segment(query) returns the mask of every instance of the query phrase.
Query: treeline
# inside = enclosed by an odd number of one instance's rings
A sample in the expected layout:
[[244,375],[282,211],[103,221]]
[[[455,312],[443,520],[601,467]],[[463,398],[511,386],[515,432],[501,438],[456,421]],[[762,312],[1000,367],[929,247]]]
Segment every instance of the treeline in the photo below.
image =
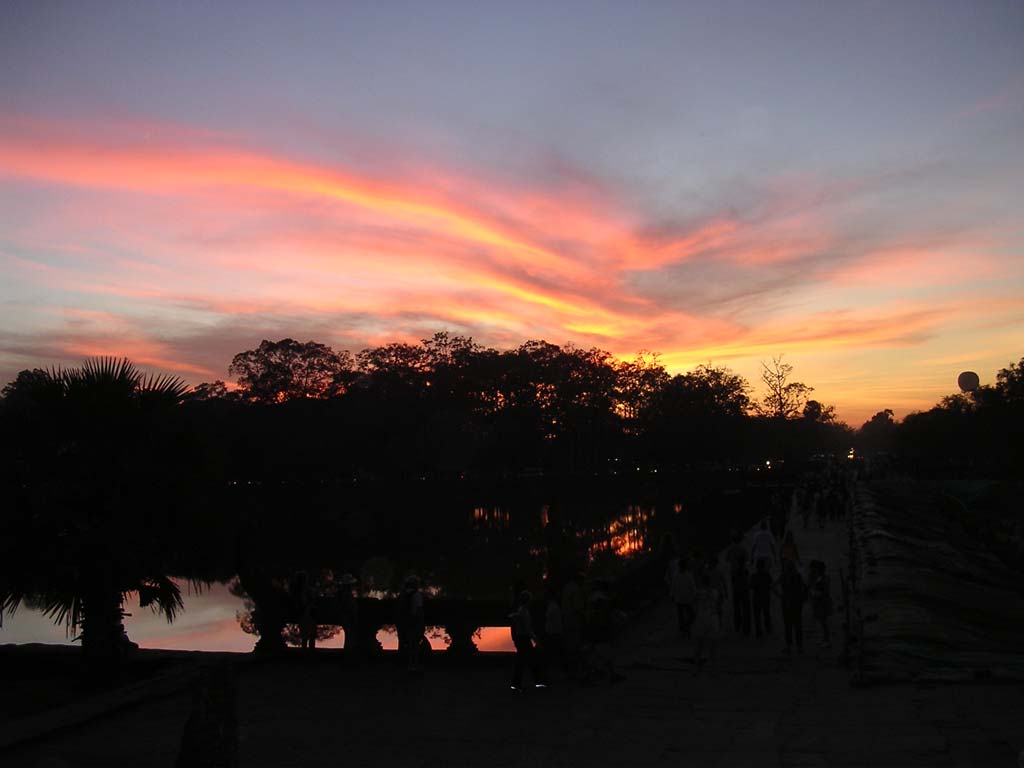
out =
[[949,465],[969,467],[990,475],[1007,473],[1018,479],[1024,456],[1024,358],[996,372],[996,384],[981,386],[972,391],[949,395],[928,411],[911,413],[900,422],[895,421],[891,409],[880,411],[862,425],[857,434],[857,446],[870,454],[887,456],[911,469]]
[[[228,369],[237,383],[231,387],[220,381],[201,384],[185,394],[181,416],[202,436],[209,459],[231,479],[425,476],[601,473],[688,467],[806,457],[819,452],[845,452],[851,446],[852,430],[835,420],[833,409],[808,398],[812,388],[791,380],[791,367],[777,360],[765,368],[766,397],[754,401],[750,383],[726,368],[704,365],[684,374],[670,375],[654,354],[643,352],[630,361],[619,361],[606,351],[532,341],[504,352],[484,347],[467,338],[440,333],[418,344],[387,344],[352,355],[315,342],[267,341],[234,357]],[[47,372],[25,371],[3,391],[5,409],[31,408]]]
[[[891,410],[882,410],[856,431],[836,420],[833,407],[812,399],[813,388],[793,379],[793,368],[779,357],[762,366],[761,397],[755,398],[750,383],[727,368],[704,364],[685,374],[670,375],[654,353],[642,352],[631,361],[620,361],[605,351],[533,340],[504,351],[481,346],[468,337],[438,333],[418,344],[391,343],[352,354],[316,342],[268,341],[234,356],[228,368],[235,384],[217,381],[182,390],[175,419],[201,450],[208,469],[228,480],[379,478],[605,473],[742,465],[780,459],[801,461],[815,454],[845,455],[849,448],[925,461],[977,459],[1001,466],[1020,454],[1022,363],[999,371],[996,385],[949,397],[927,412],[911,414],[898,424]],[[2,414],[6,428],[38,420],[52,398],[54,372],[37,369],[23,372],[3,390]]]

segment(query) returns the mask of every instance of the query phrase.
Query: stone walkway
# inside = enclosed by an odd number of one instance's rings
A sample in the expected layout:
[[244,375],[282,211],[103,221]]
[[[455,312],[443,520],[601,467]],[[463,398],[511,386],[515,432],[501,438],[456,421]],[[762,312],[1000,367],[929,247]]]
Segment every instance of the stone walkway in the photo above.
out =
[[[914,685],[853,689],[835,651],[819,650],[815,630],[808,627],[805,656],[782,655],[778,604],[774,604],[775,634],[761,641],[724,633],[717,661],[693,676],[692,647],[678,639],[673,608],[666,601],[624,632],[618,658],[627,679],[615,686],[556,684],[547,690],[515,695],[508,690],[511,657],[495,655],[462,666],[442,660],[420,677],[410,677],[388,662],[352,668],[327,652],[311,659],[293,658],[247,668],[238,678],[240,766],[605,766],[932,766],[1013,767],[1024,744],[1024,687],[1017,685]],[[190,699],[180,694],[147,703],[0,755],[3,766],[173,766]],[[838,575],[833,565],[840,562],[844,528],[834,522],[825,530],[796,531],[802,558],[828,561],[838,605]]]

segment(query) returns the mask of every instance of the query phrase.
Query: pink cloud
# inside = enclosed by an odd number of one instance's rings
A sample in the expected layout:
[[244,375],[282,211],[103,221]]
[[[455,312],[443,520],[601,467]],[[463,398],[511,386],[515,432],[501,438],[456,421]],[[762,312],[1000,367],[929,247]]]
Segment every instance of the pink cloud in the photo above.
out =
[[231,355],[273,333],[322,334],[335,343],[356,346],[401,338],[415,339],[430,326],[456,328],[489,343],[512,345],[530,336],[598,345],[626,358],[640,348],[660,349],[669,365],[836,348],[871,349],[919,344],[948,325],[949,302],[887,304],[858,297],[827,312],[787,309],[800,286],[846,289],[879,286],[945,285],[1000,274],[999,239],[903,234],[898,243],[881,236],[855,249],[841,235],[836,207],[881,182],[871,179],[824,183],[807,178],[786,179],[749,210],[716,212],[683,225],[650,226],[641,213],[589,177],[562,170],[534,187],[391,159],[378,174],[303,161],[258,150],[232,138],[158,126],[111,135],[103,126],[53,127],[35,121],[0,121],[0,184],[16,189],[27,184],[49,191],[51,202],[7,226],[2,264],[67,310],[37,308],[49,319],[35,334],[57,355],[125,354],[140,363],[197,379],[221,376]]

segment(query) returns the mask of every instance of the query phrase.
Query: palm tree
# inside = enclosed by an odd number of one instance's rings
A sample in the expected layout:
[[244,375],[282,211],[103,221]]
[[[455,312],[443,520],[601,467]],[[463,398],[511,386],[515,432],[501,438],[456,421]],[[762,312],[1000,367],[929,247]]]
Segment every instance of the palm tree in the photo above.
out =
[[162,612],[170,622],[182,607],[181,591],[165,572],[170,552],[166,533],[195,488],[194,456],[177,410],[188,388],[179,377],[144,375],[127,359],[107,357],[88,360],[79,368],[26,371],[5,390],[0,411],[7,438],[4,472],[13,513],[3,519],[0,583],[0,610],[11,612],[24,602],[35,606],[79,636],[87,662],[114,662],[122,652],[122,605],[127,594],[138,593],[140,602]]

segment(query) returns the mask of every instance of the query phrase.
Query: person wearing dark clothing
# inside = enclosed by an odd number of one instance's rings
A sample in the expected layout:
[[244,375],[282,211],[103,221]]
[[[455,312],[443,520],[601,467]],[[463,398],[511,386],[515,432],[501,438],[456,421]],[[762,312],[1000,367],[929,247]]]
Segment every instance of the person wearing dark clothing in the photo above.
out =
[[730,583],[732,594],[732,609],[734,630],[749,636],[751,629],[751,602],[749,574],[747,568],[748,553],[742,545],[742,537],[738,532],[734,532],[732,546],[728,551],[727,556],[730,572]]
[[545,688],[547,683],[536,647],[538,640],[533,628],[533,622],[530,611],[531,593],[524,590],[519,594],[517,610],[510,617],[511,633],[516,652],[513,673],[512,690],[518,692],[522,690],[523,673],[527,667],[532,671],[535,688]]
[[813,615],[815,620],[819,622],[822,628],[822,637],[821,646],[825,648],[831,648],[830,625],[830,619],[833,609],[829,580],[825,564],[816,560],[811,563],[810,572],[810,595]]
[[570,671],[570,676],[575,678],[581,676],[582,660],[582,652],[586,614],[585,595],[580,580],[580,572],[575,570],[570,573],[570,578],[563,588],[561,596],[562,639]]
[[691,628],[694,618],[694,605],[697,591],[696,580],[687,560],[681,558],[676,561],[677,566],[670,583],[670,596],[676,606],[679,630],[683,637],[689,638]]
[[771,531],[775,539],[778,540],[782,537],[786,527],[787,510],[783,502],[781,495],[779,491],[774,491],[770,499],[768,516],[770,520]]
[[398,616],[397,625],[399,644],[399,655],[405,659],[408,671],[413,672],[421,672],[420,659],[425,629],[423,597],[418,578],[410,575],[406,580],[398,602]]
[[770,599],[772,583],[772,578],[768,571],[766,559],[762,558],[757,561],[757,569],[750,580],[750,589],[752,596],[752,602],[755,634],[758,639],[764,633],[771,634],[772,628],[770,605]]
[[353,589],[357,582],[351,574],[345,573],[339,580],[339,585],[336,595],[337,605],[341,618],[341,622],[344,633],[344,648],[348,651],[355,652],[359,651],[358,629],[359,624],[358,617],[358,604],[353,594]]
[[731,572],[731,579],[734,631],[741,632],[748,637],[751,632],[751,605],[750,576],[744,564]]
[[791,561],[783,563],[783,569],[779,581],[786,644],[785,653],[791,653],[794,640],[799,654],[803,652],[803,640],[802,615],[803,605],[807,597],[807,587],[801,575]]
[[552,664],[557,664],[568,678],[571,671],[564,641],[562,611],[555,589],[549,584],[545,591],[545,603],[542,640],[541,647],[544,667],[548,667]]
[[314,617],[314,612],[316,600],[316,587],[315,582],[306,571],[299,571],[292,585],[293,599],[298,605],[300,619],[299,624],[301,647],[305,650],[312,650],[315,646],[317,626]]
[[615,670],[615,654],[613,641],[614,629],[613,613],[608,595],[608,582],[599,582],[592,591],[588,599],[586,619],[588,640],[590,645],[590,670],[592,674],[605,677],[610,685],[625,679]]

